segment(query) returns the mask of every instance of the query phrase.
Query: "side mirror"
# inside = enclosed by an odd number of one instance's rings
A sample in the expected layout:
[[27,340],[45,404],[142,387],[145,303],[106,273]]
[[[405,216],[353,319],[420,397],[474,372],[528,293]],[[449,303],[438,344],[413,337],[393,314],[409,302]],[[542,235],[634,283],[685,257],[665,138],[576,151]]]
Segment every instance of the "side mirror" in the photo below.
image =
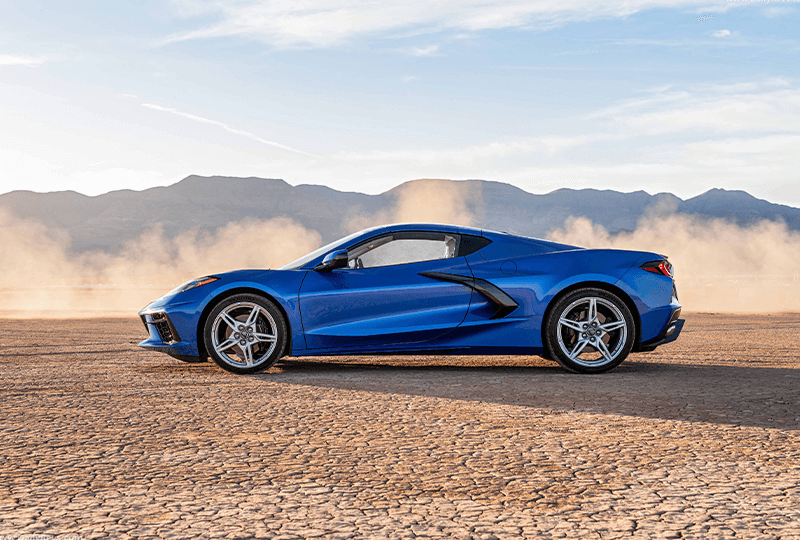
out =
[[314,271],[330,271],[336,268],[342,268],[347,266],[348,262],[348,254],[346,250],[338,250],[327,254],[321,263],[314,267]]

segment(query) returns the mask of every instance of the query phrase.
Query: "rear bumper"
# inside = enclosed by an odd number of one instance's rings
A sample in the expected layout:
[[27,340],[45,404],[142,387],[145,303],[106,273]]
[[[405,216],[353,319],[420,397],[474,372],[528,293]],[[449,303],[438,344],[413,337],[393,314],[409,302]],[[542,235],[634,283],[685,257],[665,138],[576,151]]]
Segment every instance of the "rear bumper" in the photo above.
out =
[[639,348],[639,352],[646,352],[654,350],[658,346],[675,341],[678,337],[684,326],[685,320],[679,318],[681,313],[681,307],[677,307],[673,311],[661,334],[655,338],[642,343]]

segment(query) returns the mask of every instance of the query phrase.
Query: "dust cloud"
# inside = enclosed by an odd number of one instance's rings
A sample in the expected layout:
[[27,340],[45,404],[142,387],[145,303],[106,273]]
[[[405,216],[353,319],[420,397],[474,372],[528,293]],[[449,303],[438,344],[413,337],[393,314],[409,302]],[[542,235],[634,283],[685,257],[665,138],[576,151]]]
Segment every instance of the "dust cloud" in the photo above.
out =
[[343,229],[349,232],[353,232],[373,226],[407,222],[436,223],[470,226],[479,221],[482,205],[481,185],[449,180],[440,180],[424,179],[406,183],[396,188],[391,208],[373,214],[349,216],[344,222]]
[[150,301],[183,282],[198,276],[242,268],[276,268],[316,248],[322,243],[320,235],[303,227],[289,218],[281,217],[264,221],[252,220],[230,223],[210,234],[194,230],[170,238],[165,235],[161,226],[157,225],[134,241],[126,244],[115,252],[94,251],[76,255],[67,254],[71,239],[65,231],[48,228],[36,222],[18,219],[7,212],[0,210],[0,315],[8,317],[62,317],[134,314]]
[[[46,227],[0,210],[0,317],[65,317],[111,315],[132,315],[151,300],[190,278],[241,268],[275,268],[317,248],[322,243],[320,234],[286,217],[233,222],[210,233],[194,230],[169,238],[158,225],[114,252],[95,251],[75,255],[70,253],[70,237],[65,231]],[[678,214],[662,208],[653,210],[641,220],[634,231],[613,234],[584,218],[570,218],[547,238],[574,245],[652,251],[668,255],[675,266],[679,297],[687,311],[736,312],[775,312],[800,310],[800,233],[788,229],[783,223],[764,221],[745,228],[723,220],[713,220]],[[392,208],[372,214],[353,212],[343,223],[344,230],[353,231],[374,225],[402,222],[435,222],[483,226],[482,193],[478,184],[438,180],[407,183],[395,190]]]
[[[160,225],[156,225],[137,239],[112,252],[96,251],[74,255],[69,253],[70,237],[65,231],[46,227],[40,223],[20,219],[0,209],[0,317],[72,317],[134,314],[146,304],[180,283],[199,276],[241,268],[275,268],[316,249],[322,243],[320,234],[284,216],[264,221],[254,220],[230,223],[211,234],[195,230],[169,238]],[[481,195],[480,186],[444,180],[407,183],[397,189],[392,207],[376,214],[357,214],[344,222],[344,228],[352,232],[374,225],[398,222],[436,222],[467,225],[474,224],[474,209],[480,207]]]
[[681,303],[687,311],[748,313],[800,311],[800,233],[791,230],[782,222],[763,221],[745,227],[720,219],[707,219],[655,210],[642,218],[634,231],[611,234],[602,227],[584,218],[569,218],[562,228],[551,232],[547,237],[554,241],[594,248],[612,248],[651,251],[668,256],[676,270],[676,284]]

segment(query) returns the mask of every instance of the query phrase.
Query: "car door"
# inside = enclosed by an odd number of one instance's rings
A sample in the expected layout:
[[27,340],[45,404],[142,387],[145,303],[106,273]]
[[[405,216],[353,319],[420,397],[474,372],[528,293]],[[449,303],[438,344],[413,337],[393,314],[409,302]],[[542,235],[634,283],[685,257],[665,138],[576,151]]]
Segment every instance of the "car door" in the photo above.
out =
[[404,231],[379,235],[348,250],[348,267],[323,272],[309,271],[299,290],[299,302],[307,349],[345,350],[378,349],[425,342],[454,328],[464,320],[469,307],[472,291],[469,287],[420,275],[424,272],[438,272],[472,276],[464,257],[455,257],[458,234]]

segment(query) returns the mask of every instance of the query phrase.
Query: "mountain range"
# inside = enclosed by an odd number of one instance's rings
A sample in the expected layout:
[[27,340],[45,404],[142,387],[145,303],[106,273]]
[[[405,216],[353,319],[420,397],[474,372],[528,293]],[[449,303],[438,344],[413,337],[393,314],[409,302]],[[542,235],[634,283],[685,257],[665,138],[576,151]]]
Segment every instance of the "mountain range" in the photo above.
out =
[[[160,223],[168,237],[193,229],[212,231],[231,222],[287,216],[307,228],[318,231],[326,243],[351,232],[353,223],[369,223],[370,216],[393,221],[405,204],[422,204],[434,209],[451,207],[469,216],[473,226],[543,238],[571,216],[584,216],[612,232],[634,229],[639,220],[657,208],[677,213],[724,219],[744,225],[765,219],[784,221],[790,229],[800,230],[800,209],[760,200],[745,192],[714,189],[685,201],[670,193],[649,194],[643,191],[625,193],[609,190],[581,189],[561,189],[542,195],[532,194],[508,184],[486,181],[413,180],[378,195],[339,191],[320,185],[291,185],[279,179],[219,177],[204,177],[192,175],[173,185],[139,191],[123,190],[92,197],[69,191],[42,193],[15,191],[0,196],[0,206],[20,218],[37,221],[48,227],[66,230],[72,239],[70,251],[113,250]],[[416,196],[409,203],[408,195]]]

